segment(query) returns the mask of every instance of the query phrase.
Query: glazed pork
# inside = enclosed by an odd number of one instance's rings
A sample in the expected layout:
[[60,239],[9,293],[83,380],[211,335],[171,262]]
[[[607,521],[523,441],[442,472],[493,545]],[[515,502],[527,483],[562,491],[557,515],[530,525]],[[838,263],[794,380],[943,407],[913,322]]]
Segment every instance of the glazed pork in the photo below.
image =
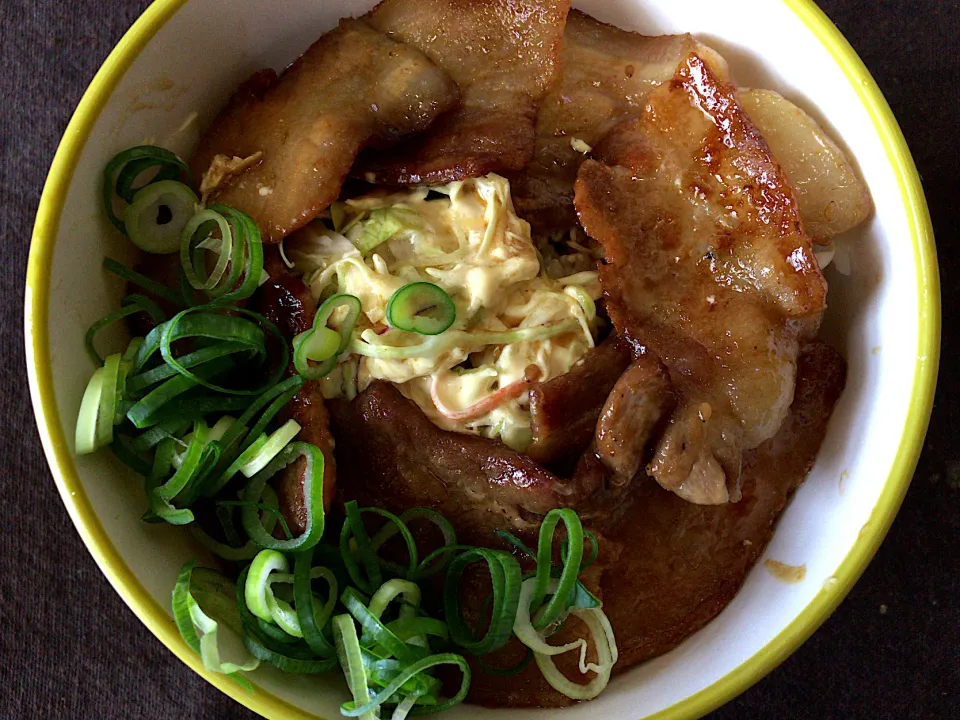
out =
[[531,223],[535,232],[564,231],[576,223],[573,205],[573,186],[579,166],[586,158],[585,147],[573,148],[575,139],[592,148],[619,122],[640,112],[649,93],[672,77],[680,61],[691,51],[710,52],[689,35],[646,36],[605,24],[577,10],[570,10],[564,35],[560,78],[543,100],[537,120],[535,153],[529,167],[510,176],[514,202],[519,214]]
[[618,125],[595,150],[596,158],[581,165],[576,185],[576,207],[586,232],[603,246],[606,257],[599,270],[611,319],[619,332],[659,358],[667,366],[679,402],[657,443],[648,471],[662,486],[693,502],[714,504],[737,498],[742,453],[776,434],[793,399],[797,356],[801,341],[814,333],[825,308],[826,284],[801,221],[793,191],[765,141],[738,104],[736,91],[698,54],[690,54],[670,82],[652,92],[641,115]]
[[526,452],[531,458],[544,465],[574,463],[593,439],[598,419],[609,394],[630,362],[631,354],[628,345],[614,333],[600,345],[590,350],[570,371],[551,380],[534,385],[529,394],[533,440]]
[[427,127],[440,113],[457,105],[460,93],[451,78],[415,48],[390,39],[360,20],[343,20],[339,27],[324,35],[278,78],[270,71],[259,73],[242,88],[208,128],[190,165],[198,178],[216,163],[221,167],[233,158],[253,160],[240,173],[224,174],[224,181],[212,191],[211,199],[244,211],[258,223],[265,243],[275,243],[316,217],[337,198],[355,157],[363,147],[374,142],[384,143]]
[[565,21],[570,0],[385,0],[364,18],[376,29],[421,51],[457,81],[463,100],[456,110],[443,116],[421,139],[402,143],[392,152],[369,152],[362,155],[355,174],[372,182],[394,184],[440,183],[525,167],[533,155],[538,104],[557,75]]
[[[694,505],[650,482],[634,482],[624,500],[625,509],[616,525],[597,529],[601,553],[583,578],[598,595],[615,631],[620,657],[614,672],[623,672],[641,662],[670,651],[717,616],[738,592],[750,570],[764,553],[778,519],[790,496],[803,482],[812,467],[828,427],[829,418],[846,382],[846,365],[841,355],[823,343],[810,343],[799,356],[795,398],[783,426],[774,437],[743,456],[742,500],[718,506]],[[571,705],[570,699],[551,688],[533,664],[517,676],[501,677],[476,672],[469,697],[480,704],[537,707]],[[508,667],[523,658],[523,649],[515,641],[485,662],[495,667]]]
[[449,519],[463,539],[480,544],[490,544],[493,530],[504,529],[522,533],[537,527],[542,516],[554,508],[574,504],[587,493],[552,474],[525,455],[512,450],[498,441],[443,430],[433,424],[414,402],[404,397],[392,384],[375,381],[353,401],[337,400],[329,402],[343,499],[355,499],[362,505],[375,505],[399,512],[409,507],[432,507]]

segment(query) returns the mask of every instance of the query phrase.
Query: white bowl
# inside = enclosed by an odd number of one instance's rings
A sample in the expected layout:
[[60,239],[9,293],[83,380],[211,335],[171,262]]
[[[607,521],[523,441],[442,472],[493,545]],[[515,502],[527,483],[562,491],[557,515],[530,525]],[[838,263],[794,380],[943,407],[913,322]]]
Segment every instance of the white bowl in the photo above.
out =
[[[557,713],[567,718],[695,718],[735,696],[776,666],[821,624],[855,582],[881,542],[905,493],[922,445],[932,401],[939,350],[939,291],[933,237],[919,179],[901,134],[873,79],[836,29],[810,0],[629,0],[581,0],[577,6],[605,21],[650,34],[688,31],[699,34],[728,58],[738,84],[777,89],[825,124],[856,160],[876,203],[876,215],[853,236],[853,275],[832,275],[827,337],[843,351],[849,363],[849,379],[815,468],[784,514],[765,557],[808,567],[805,581],[791,586],[775,579],[759,563],[736,598],[716,620],[672,652],[614,679],[600,699]],[[251,695],[222,677],[208,673],[177,635],[168,604],[180,564],[198,552],[185,532],[140,523],[144,501],[140,484],[106,452],[78,459],[71,453],[75,419],[91,366],[82,349],[85,327],[118,305],[123,287],[99,268],[103,256],[130,257],[127,244],[110,231],[101,211],[100,180],[104,164],[122,148],[167,136],[195,109],[207,123],[239,81],[257,68],[285,66],[343,15],[367,10],[371,0],[157,0],[124,37],[91,84],[65,134],[44,191],[31,248],[26,295],[26,337],[32,395],[43,444],[64,501],[86,545],[119,594],[159,639],[197,672],[253,710],[272,718],[334,718],[347,695],[340,679],[288,677],[266,668],[251,675],[257,690]],[[446,716],[544,717],[546,712],[459,707]]]

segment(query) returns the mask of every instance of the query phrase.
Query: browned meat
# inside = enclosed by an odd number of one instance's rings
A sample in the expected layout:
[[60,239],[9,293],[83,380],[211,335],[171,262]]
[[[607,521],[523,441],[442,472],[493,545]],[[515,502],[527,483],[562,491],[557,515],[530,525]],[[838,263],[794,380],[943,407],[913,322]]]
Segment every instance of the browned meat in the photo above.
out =
[[[267,251],[266,267],[271,277],[258,291],[252,302],[255,309],[276,324],[288,342],[312,326],[316,304],[309,290],[301,280],[287,272],[275,251]],[[317,446],[324,455],[323,491],[324,508],[329,510],[336,490],[336,469],[333,450],[333,436],[330,431],[329,419],[319,381],[308,381],[298,392],[284,411],[285,416],[298,422],[302,427],[296,439]],[[279,498],[281,510],[292,531],[298,535],[305,530],[307,518],[303,490],[303,476],[305,461],[301,458],[285,469],[273,483]],[[290,375],[294,372],[291,362]]]
[[653,432],[665,414],[670,411],[675,403],[675,397],[666,371],[655,357],[648,354],[641,354],[622,375],[607,398],[596,426],[595,441],[597,455],[614,474],[614,484],[628,484],[641,468]]
[[404,397],[392,384],[374,382],[352,402],[338,400],[330,402],[342,498],[355,499],[362,505],[374,505],[398,512],[416,506],[432,507],[446,516],[466,541],[489,545],[495,528],[522,531],[538,525],[540,517],[552,509],[578,501],[574,488],[533,462],[530,458],[490,439],[442,430],[432,423],[414,402]]
[[[825,306],[826,284],[814,257],[810,240],[804,233],[791,188],[764,141],[738,106],[734,88],[722,82],[701,58],[692,53],[683,63],[672,81],[651,93],[643,113],[613,130],[595,150],[603,162],[588,161],[581,166],[576,186],[576,206],[586,232],[603,245],[606,262],[599,268],[611,318],[620,333],[652,351],[666,364],[681,401],[649,471],[668,489],[680,489],[691,501],[714,502],[725,497],[724,480],[735,498],[739,447],[752,448],[777,433],[793,397],[796,357],[802,332],[817,324]],[[695,427],[704,442],[691,444],[682,441]]]
[[535,232],[563,231],[576,224],[573,202],[573,187],[578,168],[587,155],[570,144],[575,138],[592,147],[619,122],[640,112],[649,92],[672,77],[679,63],[689,52],[702,47],[689,35],[648,37],[607,25],[577,10],[570,10],[564,34],[561,61],[561,77],[543,99],[537,119],[535,152],[531,163],[525,170],[510,176],[513,199],[519,215],[531,223]]
[[460,108],[442,118],[418,141],[406,143],[390,154],[371,150],[362,156],[355,172],[374,181],[395,184],[438,183],[479,176],[495,171],[522,169],[531,160],[534,144],[534,128],[538,105],[556,75],[569,0],[383,0],[365,19],[374,27],[397,40],[415,46],[454,78],[463,94]]
[[316,42],[272,84],[270,72],[258,74],[244,86],[207,131],[190,165],[199,178],[218,155],[245,158],[262,151],[262,160],[215,192],[214,199],[248,213],[259,225],[265,242],[275,243],[316,216],[336,198],[358,152],[373,140],[384,141],[425,128],[442,112],[455,106],[460,95],[452,79],[414,48],[391,40],[362,22],[348,19]]
[[[620,656],[614,672],[622,672],[634,665],[667,652],[712,620],[734,597],[771,538],[775,524],[790,495],[802,483],[813,464],[824,437],[831,412],[844,387],[846,371],[843,359],[828,346],[817,343],[806,348],[799,358],[797,390],[789,416],[777,435],[744,456],[742,501],[718,506],[693,505],[647,481],[632,484],[627,509],[618,527],[599,531],[601,554],[591,570],[601,572],[599,595],[615,632]],[[469,700],[485,705],[561,707],[572,702],[549,687],[534,664],[516,677],[497,677],[478,672],[473,677]],[[498,657],[484,658],[493,665],[506,666],[520,658],[510,646]]]
[[618,379],[629,364],[631,355],[626,343],[613,334],[600,345],[592,349],[567,373],[546,382],[535,385],[529,392],[532,422],[533,442],[526,452],[529,456],[542,464],[573,462],[591,442],[603,404]]

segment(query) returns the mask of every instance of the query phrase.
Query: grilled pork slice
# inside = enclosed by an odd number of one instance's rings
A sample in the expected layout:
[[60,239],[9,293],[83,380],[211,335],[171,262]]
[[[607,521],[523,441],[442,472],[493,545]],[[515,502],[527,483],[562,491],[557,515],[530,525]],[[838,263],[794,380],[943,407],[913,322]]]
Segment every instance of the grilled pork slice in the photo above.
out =
[[383,0],[365,19],[375,28],[418,49],[451,75],[463,93],[460,108],[444,116],[417,141],[408,142],[389,153],[369,151],[362,156],[356,168],[357,175],[379,183],[402,184],[441,183],[507,170],[520,170],[530,161],[534,147],[534,130],[539,102],[556,77],[569,0]]
[[585,153],[622,120],[640,113],[649,92],[672,78],[681,60],[694,50],[711,57],[718,71],[726,71],[723,61],[689,35],[663,36],[646,36],[605,24],[577,10],[571,10],[565,27],[561,60],[561,76],[542,101],[537,119],[535,152],[531,163],[525,170],[510,176],[514,202],[520,216],[529,221],[535,232],[563,231],[576,224],[573,202],[573,186],[579,166],[587,157]]
[[647,471],[665,487],[694,502],[715,503],[737,495],[741,450],[755,447],[778,432],[792,401],[800,339],[817,327],[825,307],[826,285],[803,227],[793,190],[764,140],[738,104],[735,88],[723,82],[703,59],[691,53],[671,81],[652,92],[641,115],[618,125],[595,150],[600,162],[590,160],[581,165],[576,186],[576,207],[586,232],[603,246],[606,258],[599,271],[611,319],[619,333],[656,355],[667,367],[680,401],[658,443]]
[[[786,502],[810,472],[826,433],[831,413],[845,386],[846,368],[843,358],[835,351],[822,343],[811,343],[799,356],[797,388],[793,406],[776,436],[744,455],[741,501],[717,506],[694,505],[650,482],[634,482],[622,503],[626,507],[617,526],[592,527],[598,535],[601,555],[588,570],[590,588],[600,597],[617,639],[619,659],[613,671],[620,673],[639,663],[668,652],[711,621],[736,596],[748,572],[762,556]],[[564,706],[574,702],[548,686],[534,663],[519,674],[507,677],[475,672],[468,699],[487,706]],[[484,661],[492,667],[510,667],[523,658],[523,648],[514,643]],[[481,603],[485,593],[477,594],[476,605]],[[577,670],[569,670],[569,677],[577,678]],[[594,573],[600,573],[599,582],[594,586]]]
[[257,222],[266,243],[275,243],[314,218],[339,196],[340,189],[358,152],[373,141],[385,142],[425,128],[442,112],[456,106],[460,94],[452,79],[416,49],[390,39],[359,20],[342,20],[340,26],[324,35],[278,78],[270,71],[259,73],[239,91],[206,132],[190,164],[198,178],[214,164],[223,171],[229,158],[252,159],[254,164],[238,174],[223,173],[226,179],[213,191],[213,199],[246,212]]
[[604,403],[595,431],[595,446],[598,457],[613,473],[613,483],[620,486],[629,483],[640,470],[645,459],[648,444],[665,414],[671,411],[677,402],[666,370],[652,354],[641,354],[620,377]]
[[600,345],[591,349],[581,360],[565,374],[535,385],[529,392],[533,442],[527,450],[528,455],[541,464],[550,465],[557,463],[573,464],[593,438],[598,419],[607,397],[630,362],[631,355],[626,343],[613,333]]
[[493,530],[504,529],[522,533],[537,527],[542,516],[554,508],[575,504],[585,492],[551,474],[525,455],[516,452],[495,440],[443,430],[432,423],[414,402],[404,397],[393,385],[377,381],[352,401],[338,400],[329,402],[336,449],[341,497],[356,500],[362,505],[374,505],[398,512],[417,506],[432,507],[446,516],[466,541],[487,545],[494,541]]

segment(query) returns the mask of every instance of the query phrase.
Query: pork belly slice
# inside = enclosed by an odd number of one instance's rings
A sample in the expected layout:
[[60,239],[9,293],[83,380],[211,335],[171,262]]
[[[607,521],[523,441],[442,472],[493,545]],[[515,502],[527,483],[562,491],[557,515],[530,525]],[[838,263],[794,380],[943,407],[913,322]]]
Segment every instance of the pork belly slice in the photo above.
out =
[[722,81],[701,56],[690,54],[671,81],[651,93],[642,114],[617,126],[594,151],[600,161],[588,160],[580,168],[576,185],[576,207],[586,232],[603,246],[606,257],[599,270],[611,318],[619,333],[657,356],[667,366],[679,402],[656,446],[648,472],[664,486],[695,502],[714,503],[737,497],[741,450],[755,447],[778,432],[793,398],[797,355],[801,339],[815,332],[825,307],[826,285],[801,222],[794,193],[764,140],[737,103],[736,89]]
[[726,73],[725,63],[714,53],[700,44],[691,35],[645,36],[603,23],[577,10],[570,10],[564,34],[560,77],[541,102],[536,127],[536,142],[533,160],[525,170],[510,175],[514,203],[519,215],[530,222],[535,232],[562,231],[577,224],[573,203],[573,187],[579,165],[586,159],[587,148],[594,146],[620,121],[640,113],[650,91],[671,79],[682,59],[695,49],[710,58],[718,72]]
[[231,178],[212,193],[212,200],[238,208],[256,220],[266,243],[275,243],[313,219],[338,197],[341,187],[358,152],[373,141],[386,142],[427,127],[442,112],[456,106],[460,94],[453,80],[415,48],[390,39],[361,21],[346,19],[335,29],[324,35],[278,78],[270,71],[259,73],[241,88],[205,133],[190,165],[198,178],[206,172],[217,156],[247,158],[262,153],[258,164]]
[[[613,672],[619,673],[671,650],[713,620],[737,594],[750,570],[763,555],[786,503],[811,470],[827,431],[830,417],[846,383],[846,363],[836,351],[823,343],[810,343],[799,356],[797,390],[789,414],[775,437],[743,455],[742,500],[717,506],[691,504],[651,482],[634,482],[619,503],[624,507],[616,524],[586,525],[596,532],[601,547],[598,559],[585,573],[589,589],[600,597],[616,637],[620,657]],[[519,674],[507,677],[489,675],[479,670],[474,674],[468,700],[487,706],[556,707],[574,703],[547,684],[535,663]],[[515,641],[484,660],[493,667],[508,667],[522,660],[525,648]],[[576,653],[558,657],[558,662],[576,662]],[[473,606],[479,608],[485,594],[477,592]],[[577,678],[578,670],[567,665],[568,677]]]
[[369,151],[361,156],[354,173],[373,182],[404,185],[447,182],[525,167],[533,155],[537,106],[556,76],[569,0],[384,0],[363,19],[394,39],[416,47],[451,75],[463,93],[460,107],[443,117],[418,139],[402,142],[393,152]]
[[412,507],[430,507],[442,513],[466,541],[486,545],[494,541],[493,530],[502,529],[523,533],[538,528],[541,517],[554,508],[576,504],[590,491],[560,479],[527,457],[492,439],[442,430],[431,422],[414,402],[404,397],[392,384],[376,381],[352,401],[339,400],[329,401],[342,498],[399,512]]
[[630,348],[615,333],[589,352],[565,374],[535,385],[529,392],[533,442],[527,450],[527,455],[543,465],[573,464],[593,439],[598,419],[609,394],[631,361]]

